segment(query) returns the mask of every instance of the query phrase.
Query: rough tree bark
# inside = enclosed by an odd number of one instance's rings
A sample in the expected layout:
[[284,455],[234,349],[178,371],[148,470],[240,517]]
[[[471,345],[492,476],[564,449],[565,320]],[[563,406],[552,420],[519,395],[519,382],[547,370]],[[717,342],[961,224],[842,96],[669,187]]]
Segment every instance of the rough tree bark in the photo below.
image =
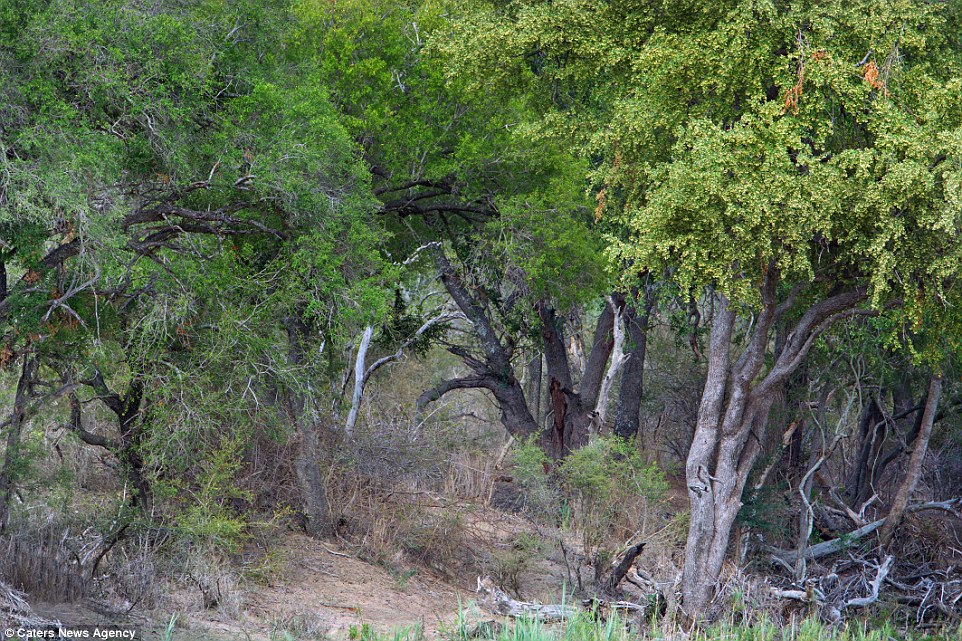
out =
[[644,308],[638,308],[637,291],[635,297],[635,303],[628,305],[625,311],[625,324],[630,345],[627,355],[627,360],[622,371],[621,384],[616,412],[614,432],[617,436],[627,439],[634,439],[639,428],[641,402],[643,394],[645,361],[646,357],[649,321],[653,308],[653,297],[650,287],[644,289]]
[[731,356],[731,341],[737,315],[724,295],[715,295],[715,315],[710,334],[707,375],[692,444],[685,464],[691,512],[682,584],[685,611],[694,618],[703,618],[714,595],[749,472],[760,450],[760,440],[752,435],[762,434],[777,392],[801,363],[817,336],[835,320],[857,313],[857,305],[866,298],[864,288],[831,295],[808,308],[798,320],[770,369],[755,383],[762,371],[773,325],[794,303],[794,295],[779,305],[776,300],[777,270],[770,264],[760,288],[761,305],[742,353],[734,362]]
[[921,426],[920,431],[912,447],[912,451],[905,477],[899,488],[890,510],[880,530],[879,537],[883,546],[887,546],[890,542],[898,525],[902,518],[908,505],[909,499],[916,486],[921,475],[922,467],[934,423],[941,390],[942,377],[934,375],[930,377],[927,395],[921,420]]
[[[318,426],[309,407],[309,400],[303,391],[296,389],[290,389],[286,392],[285,407],[290,419],[296,430],[296,448],[294,464],[306,520],[305,529],[308,535],[315,538],[326,538],[334,533],[333,519],[328,500],[321,463],[324,458]],[[302,365],[304,361],[303,339],[307,329],[299,319],[291,317],[284,321],[289,343],[288,356],[289,364],[294,367]]]

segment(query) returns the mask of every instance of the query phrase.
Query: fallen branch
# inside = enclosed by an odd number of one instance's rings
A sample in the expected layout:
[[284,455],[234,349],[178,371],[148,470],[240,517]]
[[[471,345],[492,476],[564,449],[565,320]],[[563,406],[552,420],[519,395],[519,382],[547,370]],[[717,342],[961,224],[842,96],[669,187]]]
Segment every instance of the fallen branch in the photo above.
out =
[[625,576],[637,557],[641,554],[645,546],[645,542],[639,542],[626,550],[618,563],[613,564],[608,575],[603,583],[603,587],[606,592],[612,593],[616,590],[618,585]]
[[479,577],[478,582],[477,592],[483,595],[482,603],[496,614],[516,618],[527,618],[539,620],[545,622],[559,622],[568,619],[579,611],[574,605],[559,604],[541,604],[519,601],[511,598],[502,590],[495,585],[491,579],[487,577],[483,578]]
[[[808,560],[824,557],[841,551],[855,544],[861,539],[879,529],[886,520],[882,518],[835,539],[816,544],[805,549],[804,558]],[[936,501],[919,504],[909,507],[906,512],[911,513],[935,509],[946,511],[957,517],[962,518],[959,508],[962,504],[962,498],[956,498],[945,501]],[[774,558],[783,563],[792,564],[798,559],[799,552],[794,550],[776,550],[772,552]]]
[[871,591],[868,596],[851,599],[847,601],[842,605],[842,609],[850,607],[863,607],[872,604],[878,600],[881,586],[891,570],[895,558],[889,554],[878,568],[876,578],[870,582]]

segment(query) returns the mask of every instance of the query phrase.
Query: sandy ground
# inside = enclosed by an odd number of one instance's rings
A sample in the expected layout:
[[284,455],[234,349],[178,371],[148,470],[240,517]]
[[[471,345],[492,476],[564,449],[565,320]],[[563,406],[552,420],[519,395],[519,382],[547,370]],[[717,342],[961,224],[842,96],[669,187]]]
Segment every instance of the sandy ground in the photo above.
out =
[[[294,639],[349,639],[352,627],[359,629],[365,624],[378,631],[391,631],[419,626],[427,638],[437,638],[456,623],[460,609],[466,611],[473,620],[491,619],[491,615],[476,608],[473,587],[476,577],[465,577],[460,585],[452,585],[423,570],[392,573],[383,567],[360,560],[347,549],[330,542],[320,542],[300,534],[288,533],[276,541],[271,553],[282,560],[280,571],[267,573],[267,580],[245,583],[237,593],[233,608],[203,609],[197,590],[182,589],[166,594],[160,607],[150,613],[138,611],[123,615],[117,608],[107,609],[95,603],[59,604],[33,603],[36,614],[69,625],[131,625],[141,631],[143,640],[163,639],[166,625],[173,614],[177,616],[171,641],[220,641],[235,640],[268,641]],[[478,537],[494,545],[507,540],[523,526],[519,519],[490,510],[472,515],[470,527]]]
[[378,630],[419,625],[427,632],[432,633],[455,620],[459,602],[471,600],[472,595],[420,573],[408,578],[393,576],[384,569],[364,562],[308,537],[297,535],[284,542],[291,556],[284,582],[250,591],[245,600],[245,609],[257,618],[263,620],[280,616],[295,619],[316,617],[332,636],[344,638],[351,627],[367,623]]

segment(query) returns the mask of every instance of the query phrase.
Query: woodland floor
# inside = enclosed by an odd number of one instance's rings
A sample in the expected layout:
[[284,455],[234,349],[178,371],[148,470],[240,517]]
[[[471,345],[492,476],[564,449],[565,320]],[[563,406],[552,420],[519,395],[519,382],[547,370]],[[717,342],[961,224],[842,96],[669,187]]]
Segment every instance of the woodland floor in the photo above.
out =
[[[126,615],[102,607],[94,602],[67,604],[33,603],[35,614],[69,625],[131,625],[142,632],[141,639],[161,639],[172,614],[178,616],[172,641],[285,640],[285,632],[295,639],[348,639],[352,627],[359,629],[365,624],[379,632],[419,626],[430,639],[455,623],[460,609],[479,619],[493,618],[473,605],[475,577],[453,580],[421,568],[402,573],[390,572],[387,565],[368,563],[354,556],[348,547],[311,539],[301,534],[289,533],[276,540],[272,553],[277,569],[267,580],[249,581],[239,590],[237,606],[229,613],[221,609],[203,609],[196,590],[180,588],[166,594],[157,608],[149,612],[135,608]],[[473,512],[468,527],[494,546],[506,541],[527,526],[521,519],[488,509]],[[562,581],[556,560],[544,559],[539,578],[525,583],[526,595],[550,597],[555,579]]]

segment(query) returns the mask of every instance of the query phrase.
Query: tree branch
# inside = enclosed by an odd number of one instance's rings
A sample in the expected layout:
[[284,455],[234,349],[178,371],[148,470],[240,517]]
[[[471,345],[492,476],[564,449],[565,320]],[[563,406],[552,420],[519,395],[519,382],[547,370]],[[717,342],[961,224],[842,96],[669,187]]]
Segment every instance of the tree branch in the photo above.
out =
[[474,376],[448,380],[422,393],[418,398],[415,406],[420,413],[427,405],[438,400],[451,391],[462,389],[491,389],[496,384],[490,377],[484,376]]

